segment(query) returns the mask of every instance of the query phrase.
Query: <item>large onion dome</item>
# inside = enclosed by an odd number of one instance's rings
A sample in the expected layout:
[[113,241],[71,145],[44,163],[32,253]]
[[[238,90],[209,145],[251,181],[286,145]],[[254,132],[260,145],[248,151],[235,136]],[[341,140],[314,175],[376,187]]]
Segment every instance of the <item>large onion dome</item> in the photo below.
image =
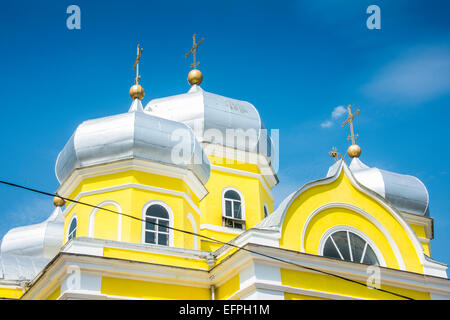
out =
[[191,170],[204,185],[208,181],[210,168],[208,160],[190,128],[185,124],[144,113],[140,99],[135,99],[132,104],[128,113],[120,114],[86,121],[79,125],[72,136],[58,156],[55,169],[58,180],[62,183],[76,169],[133,158],[147,160],[167,165],[179,167]]
[[[265,127],[257,110],[251,103],[222,96],[204,91],[199,85],[193,85],[187,93],[151,100],[146,106],[144,111],[156,116],[181,122],[187,124],[194,132],[200,142],[207,142],[214,143],[246,151],[258,153],[265,156],[270,159],[272,155],[273,143]],[[239,142],[239,138],[234,139],[232,135],[240,132],[244,133],[246,139],[244,143]]]

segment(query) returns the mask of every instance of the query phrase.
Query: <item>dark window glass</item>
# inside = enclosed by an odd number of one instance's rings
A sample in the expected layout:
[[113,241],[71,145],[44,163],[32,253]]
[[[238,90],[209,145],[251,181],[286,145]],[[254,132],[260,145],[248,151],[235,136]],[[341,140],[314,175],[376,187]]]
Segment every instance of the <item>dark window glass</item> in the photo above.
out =
[[232,190],[228,190],[227,192],[226,190],[224,197],[228,199],[237,200],[241,200],[239,194],[236,192]]
[[146,215],[149,216],[162,218],[167,219],[169,219],[169,216],[167,211],[163,206],[156,204],[152,205],[147,209]]
[[264,217],[266,218],[268,215],[268,211],[266,206],[264,206]]
[[225,214],[226,212],[226,216],[231,217],[232,215],[232,203],[231,201],[227,201],[226,199],[225,203],[226,207]]
[[146,229],[149,230],[155,230],[155,227],[156,219],[147,217],[146,220]]
[[341,259],[339,254],[336,248],[331,239],[332,238],[328,238],[325,244],[323,254],[324,256],[329,257],[340,259]]
[[364,249],[366,245],[366,243],[363,239],[356,235],[352,233],[349,233],[350,237],[350,244],[353,256],[353,261],[356,262],[362,262],[361,260]]
[[376,257],[376,255],[370,246],[367,246],[367,247],[364,258],[363,262],[364,264],[375,265],[379,265],[378,261]]
[[239,202],[234,202],[234,218],[238,219],[242,219],[241,212],[241,203]]
[[76,237],[77,220],[76,218],[74,219],[73,219],[70,225],[69,230],[68,240],[69,240]]
[[154,244],[155,242],[155,233],[153,232],[146,232],[145,237],[145,242],[148,243]]
[[168,211],[162,206],[158,204],[154,204],[149,207],[146,212],[145,235],[145,242],[147,243],[163,245],[168,245],[169,241],[169,231],[168,227],[170,222],[169,217]]
[[350,256],[348,243],[347,236],[347,232],[343,231],[340,231],[335,233],[331,236],[344,259],[344,260],[351,261]]
[[375,265],[379,265],[377,257],[374,251],[371,247],[368,242],[367,242],[359,236],[349,231],[339,231],[330,235],[325,242],[323,249],[323,255],[327,257],[335,258],[354,262]]
[[167,228],[163,226],[167,226],[169,225],[169,221],[167,220],[160,220],[158,228],[158,231],[165,232],[167,233],[168,232],[168,228]]
[[167,247],[168,243],[168,239],[167,234],[163,234],[162,233],[158,234],[158,244],[162,245],[166,245]]

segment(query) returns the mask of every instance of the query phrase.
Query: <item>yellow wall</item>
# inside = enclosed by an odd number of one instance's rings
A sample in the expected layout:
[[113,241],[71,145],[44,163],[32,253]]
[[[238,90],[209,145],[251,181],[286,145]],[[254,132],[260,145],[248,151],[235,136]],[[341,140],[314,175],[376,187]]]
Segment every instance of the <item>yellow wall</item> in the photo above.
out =
[[[209,193],[200,203],[200,208],[204,214],[201,216],[200,224],[209,224],[219,226],[223,226],[222,217],[222,194],[224,189],[228,187],[234,188],[240,191],[244,199],[245,207],[245,211],[246,229],[250,229],[264,218],[264,204],[267,204],[269,212],[273,212],[273,202],[269,195],[262,185],[259,179],[255,177],[250,177],[242,174],[231,172],[226,172],[212,168],[210,176],[206,186]],[[228,159],[217,158],[213,156],[208,156],[212,164],[220,165],[224,167],[259,174],[259,169],[256,165],[245,163],[232,162]],[[223,241],[228,241],[232,238],[236,237],[236,234],[225,235],[224,233],[215,231],[209,231],[207,235],[215,237],[215,239]]]
[[[339,177],[333,182],[311,187],[298,196],[287,210],[282,229],[282,236],[280,240],[280,247],[301,252],[301,237],[303,228],[307,221],[308,216],[320,207],[330,203],[343,203],[355,206],[365,211],[386,228],[398,247],[408,271],[423,273],[423,269],[413,243],[402,225],[395,219],[393,215],[371,197],[356,189],[342,171]],[[319,254],[319,241],[325,231],[336,225],[345,225],[352,226],[366,234],[375,244],[380,249],[388,267],[399,269],[399,266],[387,239],[379,229],[365,217],[358,212],[342,208],[324,210],[312,219],[305,233],[305,253]]]
[[209,266],[204,259],[195,259],[183,257],[175,254],[173,255],[155,254],[155,253],[133,250],[105,247],[103,250],[103,256],[106,257],[124,259],[138,261],[171,266],[187,267],[199,269],[208,270]]
[[0,298],[13,299],[18,299],[22,296],[23,292],[24,291],[20,288],[14,287],[0,287]]
[[220,286],[215,288],[215,299],[218,300],[224,300],[228,298],[238,291],[240,289],[239,274],[237,274],[231,278],[224,283]]
[[101,293],[110,295],[148,299],[159,299],[170,300],[175,299],[179,300],[183,299],[196,300],[209,300],[211,297],[210,288],[203,288],[188,286],[143,281],[106,277],[102,277]]
[[[195,221],[198,231],[200,227],[200,218],[195,208],[182,196],[136,188],[127,188],[118,190],[103,192],[96,194],[82,196],[79,201],[97,206],[106,201],[114,201],[120,206],[123,214],[130,215],[138,219],[143,219],[143,208],[150,200],[162,201],[170,207],[173,214],[173,227],[184,230],[192,230],[192,225],[186,214],[191,213]],[[75,204],[66,215],[64,235],[66,239],[68,225],[73,214],[77,214],[77,236],[89,236],[90,215],[95,211],[95,225],[93,237],[110,240],[118,240],[118,231],[120,215],[104,210],[96,210],[91,207],[80,204]],[[135,171],[126,171],[112,175],[95,177],[83,180],[77,190],[90,191],[112,186],[116,183],[121,184],[133,182],[153,186],[174,188],[173,191],[185,192],[187,188],[181,179],[176,179]],[[122,215],[121,220],[121,241],[136,243],[141,243],[142,227],[141,221]],[[193,249],[193,236],[173,230],[173,246]],[[104,209],[119,211],[114,205],[105,205]],[[198,200],[194,195],[192,200],[198,208]],[[196,245],[200,246],[199,240]]]
[[[373,289],[330,276],[307,272],[285,269],[280,269],[282,285],[327,293],[336,294],[352,297],[367,299],[394,300],[398,299],[403,300],[406,299]],[[381,283],[381,289],[388,290],[401,295],[415,299],[426,300],[430,299],[429,293],[422,292],[390,286],[386,286]]]

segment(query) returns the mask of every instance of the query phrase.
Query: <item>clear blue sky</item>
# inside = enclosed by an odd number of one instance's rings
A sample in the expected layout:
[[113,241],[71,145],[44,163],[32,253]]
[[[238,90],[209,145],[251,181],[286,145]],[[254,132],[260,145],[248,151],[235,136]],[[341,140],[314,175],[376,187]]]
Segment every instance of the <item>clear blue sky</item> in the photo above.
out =
[[[360,0],[318,1],[133,1],[9,1],[0,3],[0,90],[1,102],[0,151],[0,178],[53,192],[59,187],[53,171],[56,157],[77,126],[84,120],[125,112],[130,104],[128,91],[134,80],[133,66],[138,42],[144,49],[141,65],[142,83],[146,90],[145,104],[151,99],[186,92],[189,88],[186,78],[190,66],[183,56],[191,48],[193,32],[206,39],[198,55],[204,77],[203,88],[208,91],[251,102],[258,108],[267,127],[280,129],[280,185],[275,188],[276,203],[308,181],[324,177],[332,162],[327,153],[335,145],[343,154],[347,147],[348,130],[339,126],[345,116],[332,118],[332,112],[337,106],[356,105],[361,111],[354,125],[363,151],[361,158],[367,165],[419,177],[428,188],[431,201],[430,212],[434,220],[435,238],[432,242],[432,258],[450,264],[449,160],[450,70],[450,3],[442,1],[370,1]],[[51,199],[0,185],[0,237],[12,227],[43,221],[52,211]],[[81,30],[67,30],[66,25],[66,7],[76,3],[81,9]],[[381,7],[381,30],[368,30],[366,9],[371,3]]]

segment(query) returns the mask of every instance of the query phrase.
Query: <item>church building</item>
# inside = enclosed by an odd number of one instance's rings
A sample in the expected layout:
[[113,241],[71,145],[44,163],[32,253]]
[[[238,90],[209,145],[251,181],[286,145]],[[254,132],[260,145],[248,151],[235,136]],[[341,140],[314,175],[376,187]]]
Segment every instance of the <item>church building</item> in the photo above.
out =
[[190,87],[187,92],[142,103],[145,92],[139,81],[139,66],[142,50],[138,48],[135,84],[130,88],[131,106],[124,106],[124,113],[85,121],[76,128],[56,159],[55,172],[60,185],[53,200],[56,208],[43,223],[11,229],[3,238],[0,249],[0,297],[8,299],[39,300],[90,299],[186,299],[190,300],[289,299],[421,299],[450,299],[450,281],[447,275],[447,265],[432,259],[430,243],[433,238],[433,220],[430,216],[428,190],[418,178],[369,166],[371,159],[363,159],[353,131],[353,121],[359,110],[353,113],[349,105],[346,123],[351,129],[348,164],[334,148],[329,168],[323,168],[324,176],[299,187],[275,208],[272,190],[279,182],[277,175],[277,142],[272,139],[257,110],[251,103],[205,91],[201,86],[203,78],[196,60],[197,43],[194,36],[192,69],[188,76]]

